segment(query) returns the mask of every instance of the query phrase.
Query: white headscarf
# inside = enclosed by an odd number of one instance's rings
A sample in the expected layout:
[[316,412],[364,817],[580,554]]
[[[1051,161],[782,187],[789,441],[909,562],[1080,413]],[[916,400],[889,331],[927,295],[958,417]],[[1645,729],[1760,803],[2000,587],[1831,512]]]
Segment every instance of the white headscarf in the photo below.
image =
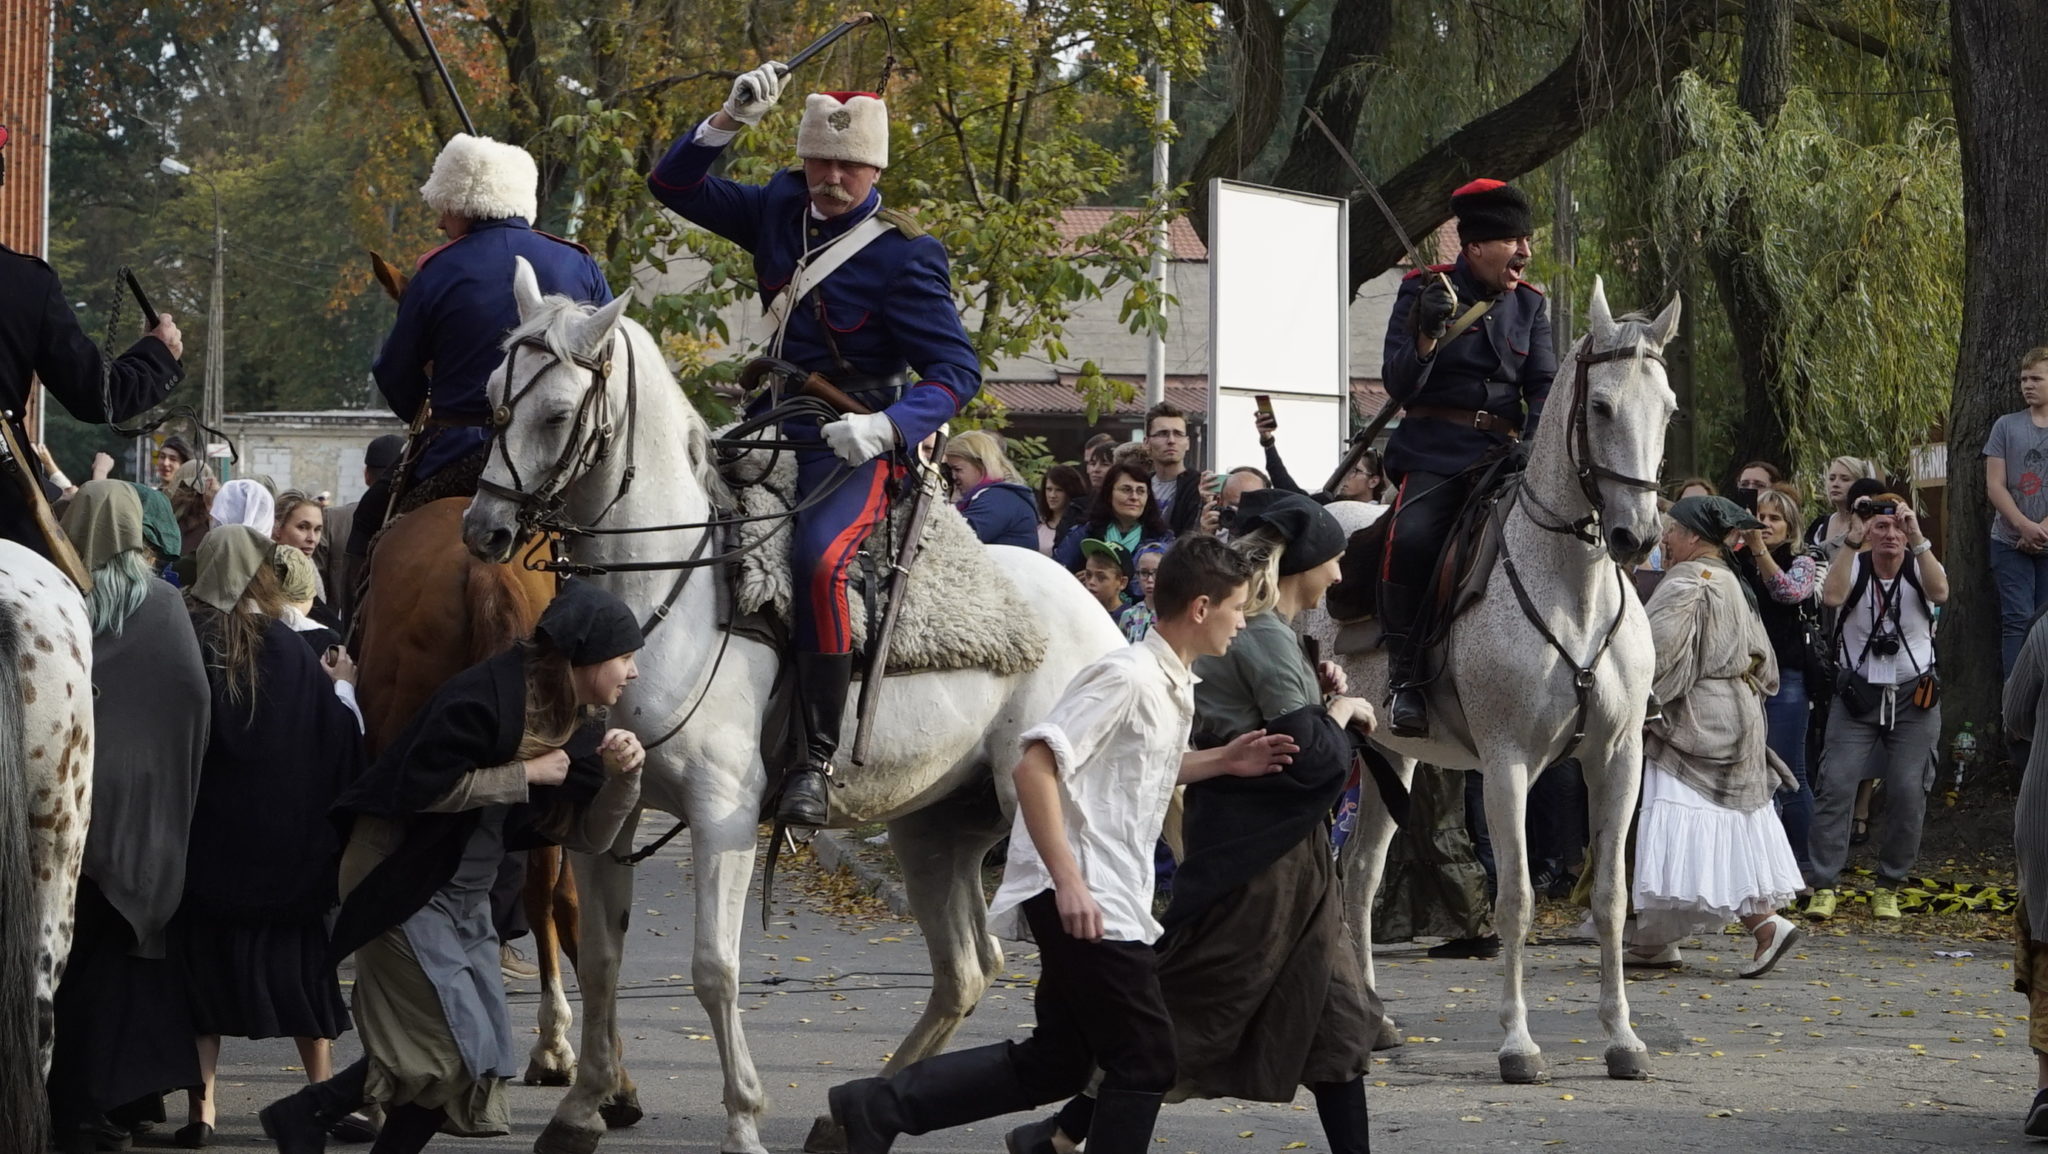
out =
[[223,485],[214,498],[210,510],[212,520],[215,525],[244,525],[269,537],[274,529],[274,499],[268,490],[255,480],[243,478],[230,481]]

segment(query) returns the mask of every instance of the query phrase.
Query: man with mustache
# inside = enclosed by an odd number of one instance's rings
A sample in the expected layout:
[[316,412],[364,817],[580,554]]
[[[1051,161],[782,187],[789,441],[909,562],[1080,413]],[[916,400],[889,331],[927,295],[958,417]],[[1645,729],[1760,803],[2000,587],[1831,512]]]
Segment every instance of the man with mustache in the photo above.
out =
[[[873,412],[846,416],[823,427],[788,422],[783,434],[798,442],[799,500],[851,468],[853,475],[796,516],[791,552],[795,569],[795,665],[806,738],[804,763],[786,780],[777,813],[789,825],[822,826],[829,817],[827,786],[842,727],[852,665],[847,580],[850,566],[909,468],[908,450],[932,435],[980,391],[979,359],[958,316],[945,248],[904,215],[883,207],[875,182],[888,162],[888,110],[875,93],[819,93],[808,96],[796,133],[801,170],[785,169],[758,186],[710,175],[713,162],[742,128],[758,124],[781,95],[787,68],[773,61],[738,78],[724,107],[675,142],[647,179],[653,195],[673,212],[749,250],[766,310],[759,332],[768,354],[821,374]],[[751,402],[756,413],[770,402],[765,395]]]
[[1392,402],[1404,406],[1402,419],[1390,436],[1384,456],[1385,473],[1399,483],[1379,592],[1380,613],[1390,655],[1389,725],[1396,736],[1428,736],[1420,647],[1411,642],[1440,548],[1475,484],[1474,467],[1531,435],[1558,363],[1543,292],[1524,281],[1533,229],[1529,201],[1518,190],[1498,180],[1478,179],[1459,187],[1451,197],[1461,248],[1456,262],[1408,272],[1394,301],[1384,347],[1383,379]]

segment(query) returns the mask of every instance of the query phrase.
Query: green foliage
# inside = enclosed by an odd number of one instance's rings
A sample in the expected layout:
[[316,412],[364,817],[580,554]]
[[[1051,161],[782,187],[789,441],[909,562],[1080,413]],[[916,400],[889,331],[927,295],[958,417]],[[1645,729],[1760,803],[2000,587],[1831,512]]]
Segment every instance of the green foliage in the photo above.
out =
[[[1895,140],[1859,144],[1813,91],[1796,88],[1773,123],[1762,127],[1695,75],[1687,73],[1676,87],[1674,107],[1684,149],[1665,174],[1661,241],[1669,248],[1741,244],[1784,308],[1785,357],[1781,378],[1771,383],[1788,435],[1795,472],[1813,472],[1830,456],[1846,453],[1874,458],[1896,472],[1909,469],[1913,449],[1929,441],[1946,413],[1961,323],[1963,228],[1958,142],[1951,123],[1911,120]],[[1736,201],[1743,201],[1754,236],[1740,236],[1727,226]]]

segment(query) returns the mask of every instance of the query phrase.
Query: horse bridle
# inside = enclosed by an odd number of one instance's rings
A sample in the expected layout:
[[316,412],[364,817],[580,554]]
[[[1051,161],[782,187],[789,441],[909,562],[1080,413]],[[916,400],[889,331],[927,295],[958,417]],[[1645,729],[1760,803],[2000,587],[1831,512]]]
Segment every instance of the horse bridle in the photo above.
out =
[[[569,485],[582,474],[609,459],[616,434],[608,404],[608,386],[614,365],[613,353],[620,336],[616,331],[608,336],[602,349],[595,354],[559,353],[537,336],[524,337],[508,346],[505,375],[509,390],[521,350],[534,349],[560,363],[569,363],[590,373],[590,380],[577,406],[572,431],[555,463],[537,477],[538,486],[527,488],[503,438],[521,404],[534,392],[549,366],[544,366],[493,410],[488,421],[493,448],[512,478],[510,486],[479,477],[479,489],[510,501],[519,511],[519,528],[531,532],[561,517]],[[632,341],[626,341],[627,371],[626,425],[629,439],[637,409],[637,372]],[[622,474],[619,487],[597,520],[601,520],[628,492],[636,470],[629,464]]]

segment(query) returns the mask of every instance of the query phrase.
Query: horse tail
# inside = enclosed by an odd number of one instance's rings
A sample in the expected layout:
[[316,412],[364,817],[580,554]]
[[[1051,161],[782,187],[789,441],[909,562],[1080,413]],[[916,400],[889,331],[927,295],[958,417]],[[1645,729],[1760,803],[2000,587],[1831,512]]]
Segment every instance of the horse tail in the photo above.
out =
[[19,1151],[42,1151],[47,1141],[43,1080],[45,1043],[53,1028],[53,1007],[47,996],[39,996],[41,907],[31,850],[33,809],[24,739],[25,719],[20,681],[21,639],[17,610],[11,604],[0,604],[0,1119],[0,1133],[12,1133],[2,1145]]
[[530,632],[536,619],[537,611],[526,591],[507,571],[505,566],[470,558],[464,583],[469,616],[467,664],[475,664],[503,652]]

